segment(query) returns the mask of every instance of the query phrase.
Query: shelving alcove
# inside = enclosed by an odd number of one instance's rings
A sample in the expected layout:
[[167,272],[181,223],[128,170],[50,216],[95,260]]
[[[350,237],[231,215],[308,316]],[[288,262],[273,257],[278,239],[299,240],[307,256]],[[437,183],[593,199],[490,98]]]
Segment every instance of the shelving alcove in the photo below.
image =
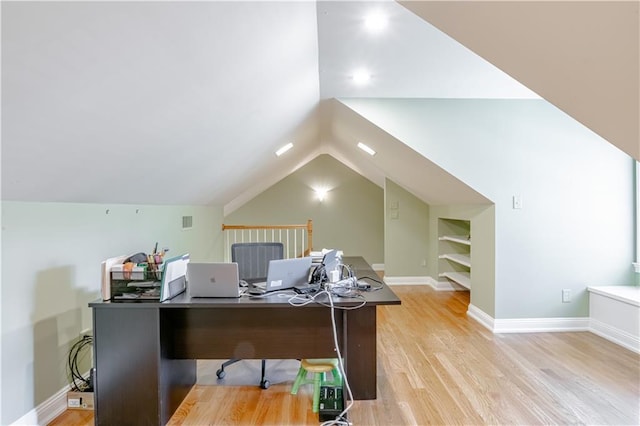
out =
[[454,283],[454,288],[456,285],[471,290],[471,225],[470,221],[466,220],[443,218],[438,218],[438,246],[439,258],[438,273],[439,277]]

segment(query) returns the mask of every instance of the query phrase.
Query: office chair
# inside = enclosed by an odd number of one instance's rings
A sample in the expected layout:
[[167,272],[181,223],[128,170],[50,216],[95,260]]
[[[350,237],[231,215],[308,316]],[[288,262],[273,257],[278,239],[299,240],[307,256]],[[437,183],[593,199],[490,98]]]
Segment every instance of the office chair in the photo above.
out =
[[[270,260],[284,259],[284,245],[280,242],[257,242],[255,243],[234,243],[231,247],[231,254],[232,262],[238,263],[239,277],[250,285],[257,282],[262,282],[266,281],[268,268]],[[225,368],[241,360],[239,359],[231,359],[224,362],[216,372],[217,378],[222,379],[225,375]],[[270,386],[270,382],[265,378],[266,360],[262,358],[261,369],[261,376],[260,387],[265,390]]]

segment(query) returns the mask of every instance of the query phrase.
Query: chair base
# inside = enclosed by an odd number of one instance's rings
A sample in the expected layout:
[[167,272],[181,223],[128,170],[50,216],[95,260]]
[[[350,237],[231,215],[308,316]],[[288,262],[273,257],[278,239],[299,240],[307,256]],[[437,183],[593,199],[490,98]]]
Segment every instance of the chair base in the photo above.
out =
[[[260,388],[264,389],[268,389],[270,385],[270,381],[266,377],[266,360],[262,358],[261,365],[261,375]],[[218,379],[222,379],[226,376],[225,368],[242,360],[240,359],[231,359],[222,363],[221,367],[216,372]]]

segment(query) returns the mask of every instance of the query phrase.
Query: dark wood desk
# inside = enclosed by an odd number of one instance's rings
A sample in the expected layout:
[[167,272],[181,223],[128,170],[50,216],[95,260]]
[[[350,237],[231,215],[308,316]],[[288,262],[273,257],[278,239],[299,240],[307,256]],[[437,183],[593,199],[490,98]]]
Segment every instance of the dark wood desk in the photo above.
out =
[[[237,358],[248,359],[289,359],[335,357],[330,309],[315,303],[302,307],[291,306],[286,299],[274,295],[266,298],[214,299],[192,298],[184,294],[164,303],[146,302],[142,303],[97,301],[89,304],[93,311],[95,386],[95,425],[165,425],[196,382],[196,360]],[[355,310],[335,310],[339,346],[344,359],[346,373],[355,399],[376,399],[376,305],[401,304],[400,299],[384,284],[381,290],[363,293],[368,304]],[[343,260],[354,267],[358,277],[378,277],[362,257],[347,257]],[[334,297],[335,306],[352,306],[360,303],[356,299]]]

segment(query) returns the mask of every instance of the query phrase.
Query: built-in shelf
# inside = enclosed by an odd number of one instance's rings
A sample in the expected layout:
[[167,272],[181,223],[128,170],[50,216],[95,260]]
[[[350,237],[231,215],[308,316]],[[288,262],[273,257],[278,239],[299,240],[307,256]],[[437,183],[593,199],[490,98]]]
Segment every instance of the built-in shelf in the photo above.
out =
[[471,285],[470,272],[443,272],[438,276],[446,278],[470,290]]
[[439,218],[438,223],[438,253],[439,251],[438,274],[439,278],[444,278],[460,286],[470,290],[471,286],[471,224],[469,220],[465,220],[448,218]]
[[455,236],[457,235],[446,235],[439,237],[440,242],[441,241],[450,241],[471,246],[471,240],[469,236],[463,235]]
[[471,266],[471,260],[469,256],[461,254],[456,254],[446,253],[448,254],[443,254],[438,257],[442,259],[447,259],[451,261],[455,262],[459,264],[470,268]]

